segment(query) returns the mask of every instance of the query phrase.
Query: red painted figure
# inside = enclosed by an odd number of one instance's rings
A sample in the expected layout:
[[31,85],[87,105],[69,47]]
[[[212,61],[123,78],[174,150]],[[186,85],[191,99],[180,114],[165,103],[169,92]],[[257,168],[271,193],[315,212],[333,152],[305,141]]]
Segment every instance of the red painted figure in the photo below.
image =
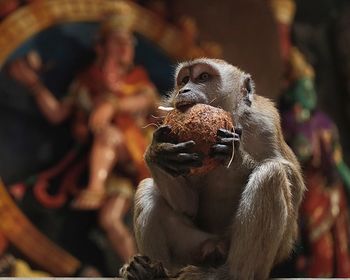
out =
[[[157,93],[146,72],[142,67],[133,66],[134,54],[134,38],[131,31],[127,13],[122,14],[111,16],[101,23],[100,28],[95,46],[96,58],[92,65],[78,76],[71,86],[69,95],[62,100],[58,101],[40,80],[37,71],[40,66],[40,58],[35,60],[35,55],[30,59],[19,59],[9,65],[10,74],[19,81],[31,89],[36,102],[43,115],[52,123],[59,124],[73,114],[73,132],[77,140],[81,142],[86,141],[90,131],[93,135],[93,141],[89,163],[89,184],[74,200],[72,206],[77,209],[84,210],[100,209],[99,220],[114,248],[125,262],[137,251],[132,236],[123,222],[123,218],[131,206],[134,187],[138,180],[147,176],[147,170],[143,161],[143,153],[147,145],[144,127],[150,114],[154,110],[157,100]],[[114,168],[118,172],[111,172]]]

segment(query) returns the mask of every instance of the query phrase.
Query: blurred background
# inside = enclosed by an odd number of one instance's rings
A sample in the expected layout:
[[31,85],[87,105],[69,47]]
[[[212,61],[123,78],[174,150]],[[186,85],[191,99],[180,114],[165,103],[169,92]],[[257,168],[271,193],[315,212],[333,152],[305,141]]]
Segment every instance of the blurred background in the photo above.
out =
[[[2,183],[0,189],[0,276],[115,276],[122,263],[137,251],[132,236],[132,197],[138,181],[147,175],[141,156],[152,132],[152,123],[159,122],[158,100],[170,90],[173,84],[173,73],[177,62],[202,56],[222,58],[251,74],[256,84],[257,93],[273,99],[280,110],[285,137],[302,164],[308,189],[300,213],[300,237],[293,255],[284,263],[275,268],[272,277],[350,277],[348,196],[350,189],[350,172],[347,165],[350,161],[350,2],[345,0],[218,0],[136,0],[132,1],[104,0],[0,0],[0,176]],[[111,129],[102,134],[98,122],[105,119]],[[118,114],[117,109],[126,112],[127,119]]]

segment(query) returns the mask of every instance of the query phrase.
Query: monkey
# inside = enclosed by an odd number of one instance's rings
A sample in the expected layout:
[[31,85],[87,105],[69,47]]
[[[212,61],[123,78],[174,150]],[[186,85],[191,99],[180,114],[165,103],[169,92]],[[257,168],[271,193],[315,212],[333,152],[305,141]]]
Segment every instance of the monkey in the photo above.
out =
[[[170,127],[164,125],[155,130],[152,141],[144,156],[152,177],[140,182],[135,197],[134,222],[135,234],[140,255],[136,256],[119,271],[123,279],[167,279],[171,277],[181,280],[267,279],[274,265],[288,257],[292,250],[298,231],[297,223],[299,206],[306,188],[304,184],[300,166],[295,156],[284,140],[281,129],[279,114],[272,101],[255,93],[254,83],[250,75],[223,60],[203,58],[184,62],[179,64],[175,72],[175,86],[166,104],[179,109],[199,103],[206,104],[220,108],[230,113],[237,129],[233,131],[219,129],[217,133],[217,141],[211,148],[211,156],[218,159],[223,164],[203,175],[189,175],[190,169],[202,165],[203,155],[190,151],[196,142],[190,141],[177,143],[169,139]],[[232,163],[228,168],[225,164],[231,156],[234,148],[235,155]]]

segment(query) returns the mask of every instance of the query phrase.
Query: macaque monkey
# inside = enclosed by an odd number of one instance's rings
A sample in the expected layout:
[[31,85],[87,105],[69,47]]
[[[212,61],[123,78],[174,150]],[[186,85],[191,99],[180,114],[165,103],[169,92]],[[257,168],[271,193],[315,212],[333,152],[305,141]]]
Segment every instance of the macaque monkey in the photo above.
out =
[[[132,261],[121,269],[121,275],[126,279],[165,279],[172,277],[176,279],[190,280],[267,279],[273,266],[290,255],[297,233],[297,224],[298,210],[305,188],[299,164],[295,156],[283,139],[278,112],[271,101],[254,93],[254,87],[251,76],[222,60],[202,58],[180,64],[177,69],[175,87],[168,101],[169,105],[178,108],[198,103],[209,104],[223,109],[231,113],[236,127],[235,132],[221,129],[217,132],[217,143],[211,147],[211,156],[220,159],[223,164],[215,169],[203,175],[189,175],[190,168],[202,165],[202,155],[191,152],[194,142],[174,143],[169,140],[170,127],[162,126],[154,132],[153,141],[146,152],[145,159],[153,177],[145,179],[140,184],[136,194],[134,224],[138,248],[142,256],[135,256]],[[236,157],[228,168],[226,164],[230,158],[234,148]]]

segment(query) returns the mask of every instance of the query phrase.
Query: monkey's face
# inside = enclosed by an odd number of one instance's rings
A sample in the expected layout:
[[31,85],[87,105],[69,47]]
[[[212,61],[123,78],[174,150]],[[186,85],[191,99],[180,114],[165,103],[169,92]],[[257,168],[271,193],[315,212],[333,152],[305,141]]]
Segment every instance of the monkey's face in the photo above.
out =
[[221,82],[220,74],[212,65],[198,62],[198,63],[189,64],[189,63],[183,65],[179,70],[176,77],[175,85],[175,89],[173,95],[173,100],[174,106],[178,108],[192,105],[197,103],[208,104],[212,103],[216,96],[219,90],[219,86]]
[[[179,65],[176,76],[174,93],[172,95],[171,101],[176,108],[179,108],[199,103],[206,104],[221,108],[230,112],[234,112],[239,104],[243,102],[245,98],[251,98],[247,95],[252,93],[252,89],[250,76],[237,68],[221,60],[211,59],[198,59],[193,61],[183,63]],[[243,106],[248,105],[249,102],[244,102]]]

